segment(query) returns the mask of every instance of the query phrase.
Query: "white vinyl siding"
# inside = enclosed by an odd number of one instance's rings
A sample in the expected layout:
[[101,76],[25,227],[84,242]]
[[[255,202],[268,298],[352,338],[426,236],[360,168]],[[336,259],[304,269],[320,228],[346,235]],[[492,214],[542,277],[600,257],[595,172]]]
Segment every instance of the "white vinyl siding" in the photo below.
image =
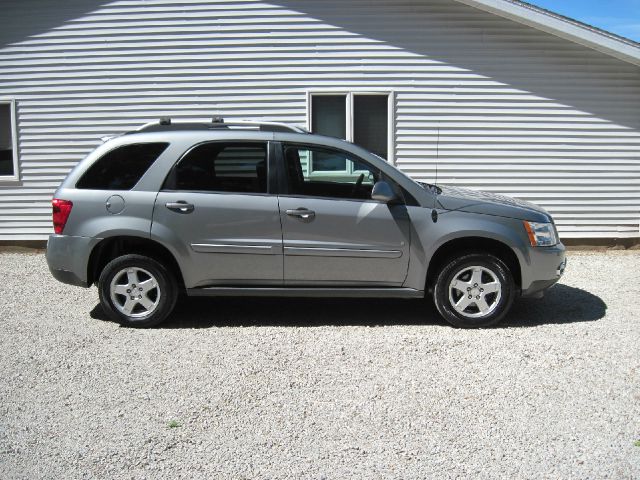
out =
[[328,0],[324,1],[178,0],[56,2],[4,0],[0,32],[0,98],[15,98],[20,182],[0,183],[0,240],[43,239],[52,231],[49,200],[66,173],[107,135],[120,133],[165,115],[178,119],[206,120],[217,114],[226,118],[271,120],[306,126],[308,92],[394,92],[390,113],[394,163],[417,179],[432,182],[438,182],[508,194],[541,204],[555,216],[562,237],[615,237],[640,236],[640,68],[588,48],[452,0]]

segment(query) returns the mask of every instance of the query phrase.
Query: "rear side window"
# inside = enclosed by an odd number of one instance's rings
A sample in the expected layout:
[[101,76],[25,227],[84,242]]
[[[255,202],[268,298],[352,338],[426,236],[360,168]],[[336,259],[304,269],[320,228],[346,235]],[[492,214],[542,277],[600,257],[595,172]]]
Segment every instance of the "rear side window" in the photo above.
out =
[[184,156],[172,170],[166,180],[163,188],[167,190],[176,190],[247,193],[267,193],[267,150],[266,143],[235,143],[216,142],[202,144],[195,147]]
[[91,165],[77,183],[75,188],[84,189],[115,190],[128,190],[132,188],[167,147],[169,143],[147,143],[145,144],[135,144],[122,146],[108,152]]

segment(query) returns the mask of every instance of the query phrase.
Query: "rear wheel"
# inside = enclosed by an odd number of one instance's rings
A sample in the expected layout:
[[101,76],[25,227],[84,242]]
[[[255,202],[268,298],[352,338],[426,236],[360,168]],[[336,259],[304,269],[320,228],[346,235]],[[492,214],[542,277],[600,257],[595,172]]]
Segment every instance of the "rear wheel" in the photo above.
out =
[[107,264],[102,271],[99,280],[99,294],[102,307],[111,318],[123,325],[133,327],[149,327],[161,323],[171,312],[175,306],[177,295],[177,285],[174,276],[162,265],[155,260],[145,256],[132,254],[118,257]]
[[469,253],[457,258],[450,259],[438,273],[433,295],[435,304],[440,314],[449,322],[455,326],[465,328],[474,328],[495,325],[507,314],[513,303],[515,295],[515,286],[511,272],[499,258],[487,253]]

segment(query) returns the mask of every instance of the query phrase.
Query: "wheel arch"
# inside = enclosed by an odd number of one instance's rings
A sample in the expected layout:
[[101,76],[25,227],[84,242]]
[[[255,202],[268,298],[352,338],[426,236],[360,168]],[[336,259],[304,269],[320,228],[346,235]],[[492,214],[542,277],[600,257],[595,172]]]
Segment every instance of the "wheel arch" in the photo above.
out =
[[504,262],[509,269],[512,275],[517,288],[520,289],[522,284],[522,270],[520,262],[514,250],[505,243],[499,240],[492,238],[477,236],[466,236],[448,240],[437,248],[432,255],[427,269],[426,288],[428,291],[432,291],[437,274],[450,258],[457,256],[465,252],[486,252],[495,256]]
[[160,243],[148,238],[133,236],[115,236],[103,239],[92,249],[87,266],[87,283],[90,285],[97,282],[101,272],[108,262],[120,256],[128,254],[137,254],[147,256],[161,263],[173,273],[180,288],[184,290],[184,281],[181,269],[174,255],[164,246]]

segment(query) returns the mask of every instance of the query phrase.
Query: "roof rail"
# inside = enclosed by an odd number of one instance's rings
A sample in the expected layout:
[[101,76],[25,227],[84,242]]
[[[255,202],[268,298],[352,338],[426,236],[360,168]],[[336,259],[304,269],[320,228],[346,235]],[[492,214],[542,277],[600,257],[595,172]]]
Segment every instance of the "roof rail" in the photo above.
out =
[[244,129],[254,128],[262,131],[277,132],[309,133],[308,131],[300,127],[284,123],[242,120],[234,120],[228,123],[221,117],[214,117],[210,123],[198,122],[173,122],[169,117],[162,117],[159,121],[148,123],[138,128],[136,132],[170,131],[181,130],[202,130],[233,129],[231,128]]

